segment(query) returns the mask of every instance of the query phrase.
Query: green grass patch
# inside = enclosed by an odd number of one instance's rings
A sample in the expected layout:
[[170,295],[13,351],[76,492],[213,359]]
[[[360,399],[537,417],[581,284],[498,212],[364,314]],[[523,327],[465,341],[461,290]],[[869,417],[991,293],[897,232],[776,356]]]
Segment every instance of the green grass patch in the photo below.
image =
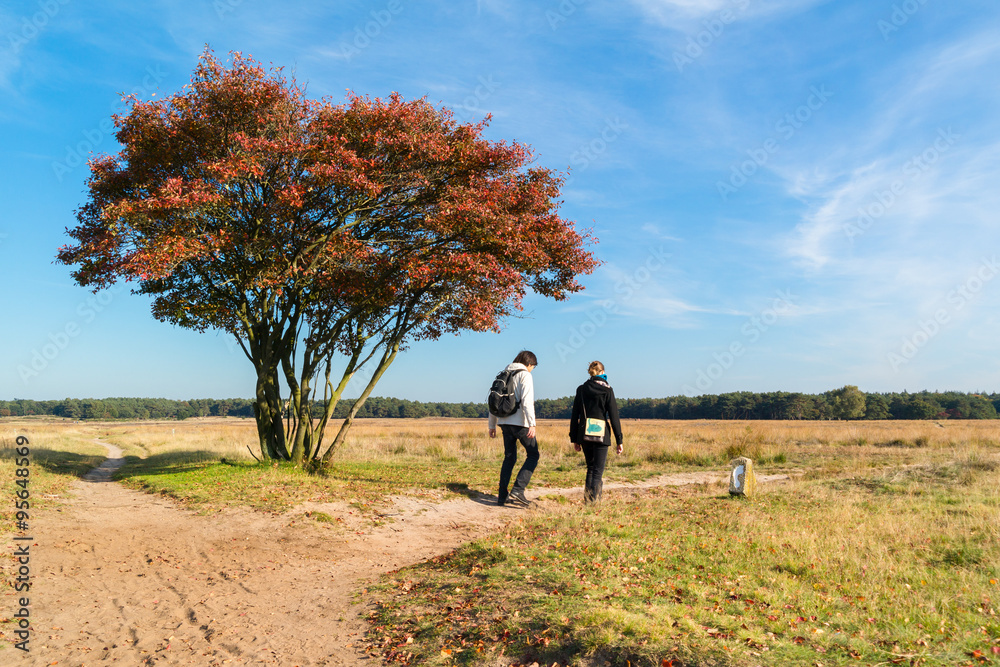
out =
[[317,476],[287,464],[264,464],[253,462],[220,461],[217,456],[195,452],[171,452],[144,458],[127,456],[125,464],[116,474],[116,479],[131,488],[169,496],[197,509],[208,510],[231,506],[245,506],[267,511],[282,512],[308,500],[322,502],[333,499],[331,495],[324,492],[331,484],[320,484]]
[[723,457],[697,451],[687,450],[664,450],[652,450],[645,455],[645,460],[649,463],[656,465],[671,465],[687,467],[705,467],[720,466],[724,464]]
[[[29,453],[27,457],[18,456],[15,438],[0,439],[0,475],[3,479],[2,488],[3,499],[0,503],[0,535],[10,534],[16,531],[15,512],[16,492],[28,491],[29,517],[39,510],[55,504],[68,493],[70,485],[105,460],[105,449],[85,438],[79,437],[68,437],[59,439],[30,437],[28,445]],[[18,476],[18,469],[28,469],[28,476]],[[17,464],[26,458],[30,461],[27,466]],[[26,480],[26,484],[18,485],[18,480]]]
[[[245,506],[266,511],[283,512],[302,502],[360,501],[365,504],[379,504],[394,494],[436,491],[471,497],[494,495],[502,457],[502,449],[498,448],[496,459],[445,455],[439,447],[431,446],[414,453],[402,453],[389,458],[370,460],[335,458],[331,467],[317,470],[303,470],[284,463],[263,463],[245,460],[227,460],[210,451],[175,450],[144,457],[126,455],[126,462],[115,478],[131,488],[170,496],[196,509],[208,510],[229,506]],[[531,489],[543,492],[545,487],[556,488],[582,486],[585,475],[582,453],[566,458],[558,450],[543,452],[533,478]],[[678,467],[627,456],[609,458],[604,482],[643,480]],[[518,467],[525,456],[521,450]]]
[[654,489],[644,494],[611,494],[598,509],[552,503],[503,532],[417,566],[399,570],[368,592],[375,605],[367,640],[389,663],[419,665],[493,665],[502,653],[522,664],[560,665],[609,664],[616,666],[709,665],[749,667],[759,665],[983,665],[1000,653],[1000,544],[995,501],[1000,490],[988,473],[981,473],[952,504],[948,478],[926,473],[917,482],[940,487],[924,493],[884,492],[882,481],[806,482],[743,503],[705,490]]
[[919,436],[912,439],[897,438],[890,440],[875,443],[875,447],[892,448],[923,448],[929,445],[929,438],[925,436]]

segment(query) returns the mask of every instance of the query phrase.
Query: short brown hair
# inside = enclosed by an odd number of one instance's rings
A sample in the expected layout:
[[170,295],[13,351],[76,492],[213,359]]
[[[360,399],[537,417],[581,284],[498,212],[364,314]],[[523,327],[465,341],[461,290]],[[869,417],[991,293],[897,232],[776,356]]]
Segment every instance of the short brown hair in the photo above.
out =
[[520,363],[526,366],[537,366],[537,360],[536,356],[533,352],[526,350],[522,350],[514,359],[513,363]]
[[605,369],[603,364],[599,361],[594,360],[590,363],[588,367],[588,372],[590,376],[594,376],[598,375],[603,374]]

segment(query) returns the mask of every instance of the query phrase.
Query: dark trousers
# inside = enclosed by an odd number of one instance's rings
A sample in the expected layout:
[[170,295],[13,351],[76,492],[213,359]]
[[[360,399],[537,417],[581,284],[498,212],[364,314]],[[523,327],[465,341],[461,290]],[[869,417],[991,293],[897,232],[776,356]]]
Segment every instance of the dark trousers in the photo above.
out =
[[596,502],[600,500],[603,488],[603,475],[605,468],[608,454],[609,446],[601,443],[591,443],[583,442],[582,447],[587,467],[584,494],[584,503]]
[[500,424],[504,447],[504,457],[501,469],[498,498],[506,501],[511,476],[517,460],[517,443],[520,442],[526,450],[526,458],[516,477],[512,490],[525,491],[539,460],[539,452],[536,439],[527,437],[528,427]]

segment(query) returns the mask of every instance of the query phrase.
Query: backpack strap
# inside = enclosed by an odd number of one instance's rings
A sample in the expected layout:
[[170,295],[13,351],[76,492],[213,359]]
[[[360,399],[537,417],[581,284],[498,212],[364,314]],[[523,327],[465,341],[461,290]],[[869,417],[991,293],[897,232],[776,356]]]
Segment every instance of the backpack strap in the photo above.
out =
[[[516,395],[516,387],[512,388],[515,396],[515,412],[520,409],[521,400]],[[524,371],[526,369],[514,369],[507,378],[511,380],[518,374]]]

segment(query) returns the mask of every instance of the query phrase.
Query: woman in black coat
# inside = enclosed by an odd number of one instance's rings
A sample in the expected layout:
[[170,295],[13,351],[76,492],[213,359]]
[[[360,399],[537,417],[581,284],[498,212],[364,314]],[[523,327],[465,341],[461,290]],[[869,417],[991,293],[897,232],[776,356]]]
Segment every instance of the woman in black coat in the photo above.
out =
[[[587,470],[584,494],[584,503],[594,503],[601,499],[603,485],[603,476],[610,444],[611,431],[613,431],[617,445],[617,453],[621,454],[623,450],[623,439],[614,391],[608,382],[602,362],[594,361],[589,365],[588,372],[591,377],[577,388],[570,423],[569,436],[577,451],[583,451],[587,466]],[[603,437],[598,439],[595,433],[587,433],[600,430],[603,423]],[[587,427],[588,420],[592,420],[590,428]]]

